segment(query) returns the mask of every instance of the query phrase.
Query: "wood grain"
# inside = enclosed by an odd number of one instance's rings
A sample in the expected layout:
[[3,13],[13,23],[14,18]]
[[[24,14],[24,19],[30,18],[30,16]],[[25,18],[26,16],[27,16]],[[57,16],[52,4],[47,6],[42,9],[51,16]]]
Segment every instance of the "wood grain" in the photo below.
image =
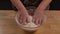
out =
[[40,27],[37,31],[32,33],[21,30],[16,22],[14,18],[15,18],[16,12],[12,10],[0,10],[0,34],[30,34],[28,33],[33,34],[60,34],[60,11],[56,11],[52,10],[48,11],[45,11],[45,13],[47,16],[47,21],[42,25]]

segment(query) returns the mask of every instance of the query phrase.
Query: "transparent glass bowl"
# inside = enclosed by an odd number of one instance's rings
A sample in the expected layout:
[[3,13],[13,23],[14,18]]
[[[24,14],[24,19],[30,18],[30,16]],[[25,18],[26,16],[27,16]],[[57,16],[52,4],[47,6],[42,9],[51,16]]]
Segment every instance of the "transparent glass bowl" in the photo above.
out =
[[[19,20],[18,19],[18,15],[16,15],[15,18],[16,22],[19,26],[21,29],[32,32],[37,30],[41,25],[37,25],[33,23],[32,22],[25,24],[27,25],[20,24]],[[44,14],[42,21],[43,24],[46,20],[46,16]],[[31,22],[31,19],[32,21],[32,16],[29,16]]]

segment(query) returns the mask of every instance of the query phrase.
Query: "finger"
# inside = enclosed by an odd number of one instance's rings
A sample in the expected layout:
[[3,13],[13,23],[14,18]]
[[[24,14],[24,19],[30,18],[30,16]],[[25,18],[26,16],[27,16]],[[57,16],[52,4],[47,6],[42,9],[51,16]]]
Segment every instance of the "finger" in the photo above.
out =
[[23,25],[27,24],[26,23],[26,19],[25,16],[22,20]]
[[36,24],[35,21],[37,20],[33,19],[32,22]]
[[19,20],[20,24],[22,24],[22,17],[20,15]]
[[19,23],[20,21],[20,24],[22,24],[22,20],[20,19]]
[[42,23],[42,19],[40,18],[38,22],[41,26]]
[[35,17],[33,17],[32,20],[33,24],[35,21]]
[[35,18],[35,22],[38,26],[38,19],[39,21],[38,17],[36,20]]
[[41,19],[41,24],[40,22],[41,26],[43,23],[43,19]]
[[26,20],[27,23],[31,22],[30,21],[29,17],[27,17]]
[[33,21],[35,24],[38,24],[38,19],[39,18],[35,17],[34,16]]

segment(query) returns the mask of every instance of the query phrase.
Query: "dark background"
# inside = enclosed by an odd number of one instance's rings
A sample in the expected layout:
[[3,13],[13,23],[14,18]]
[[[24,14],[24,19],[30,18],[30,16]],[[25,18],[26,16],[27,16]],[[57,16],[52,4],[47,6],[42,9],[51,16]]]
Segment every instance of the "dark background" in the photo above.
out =
[[[13,10],[12,4],[11,4],[10,0],[0,0],[0,10]],[[52,1],[50,5],[50,10],[60,10],[60,1],[58,0],[52,0]]]

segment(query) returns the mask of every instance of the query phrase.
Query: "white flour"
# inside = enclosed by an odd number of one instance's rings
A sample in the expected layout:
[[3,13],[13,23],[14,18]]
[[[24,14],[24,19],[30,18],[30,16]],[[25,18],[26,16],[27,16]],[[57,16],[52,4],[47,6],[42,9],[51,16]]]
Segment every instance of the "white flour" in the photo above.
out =
[[20,24],[20,22],[18,20],[17,15],[15,19],[18,25],[19,25],[21,29],[29,31],[34,31],[38,29],[39,27],[39,25],[36,25],[36,24],[32,22],[32,16],[28,16],[29,19],[27,20],[31,21],[25,25]]

